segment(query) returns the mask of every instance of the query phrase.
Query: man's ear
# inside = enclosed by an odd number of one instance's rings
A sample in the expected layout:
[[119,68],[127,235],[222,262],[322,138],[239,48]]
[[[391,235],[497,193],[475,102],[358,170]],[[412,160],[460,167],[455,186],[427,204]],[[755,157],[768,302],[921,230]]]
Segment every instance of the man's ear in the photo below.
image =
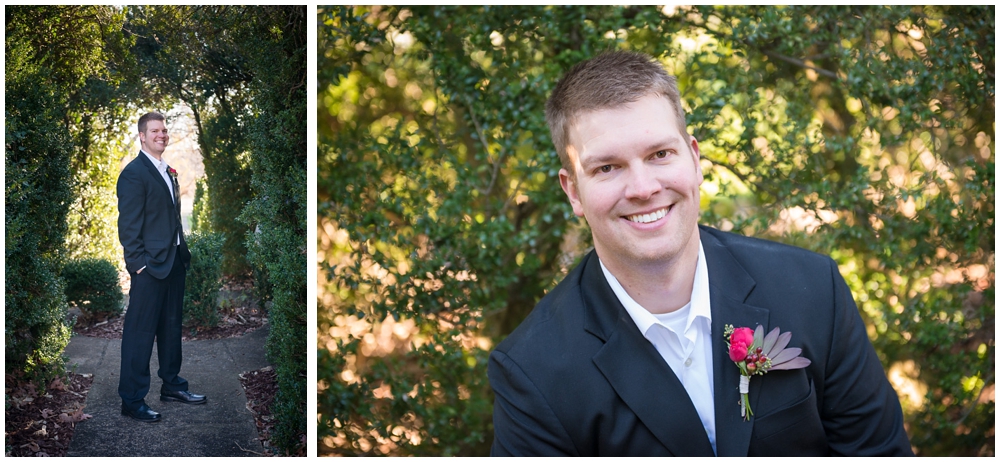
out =
[[697,173],[699,178],[698,182],[700,186],[704,179],[702,168],[700,162],[700,151],[697,140],[693,136],[690,138],[691,142],[690,147],[693,155]]
[[580,199],[575,177],[570,174],[565,168],[559,170],[560,183],[563,190],[569,199],[575,215],[579,217],[584,217],[583,208]]

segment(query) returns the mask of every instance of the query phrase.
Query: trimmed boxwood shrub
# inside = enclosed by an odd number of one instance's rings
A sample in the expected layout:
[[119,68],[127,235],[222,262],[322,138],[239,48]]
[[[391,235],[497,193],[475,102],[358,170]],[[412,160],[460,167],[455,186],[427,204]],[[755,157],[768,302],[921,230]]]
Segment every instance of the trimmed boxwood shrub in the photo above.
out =
[[251,188],[255,193],[239,217],[247,226],[247,258],[256,275],[266,279],[254,281],[260,290],[270,292],[271,302],[268,312],[270,327],[267,344],[267,357],[275,367],[278,390],[271,408],[276,423],[272,436],[273,445],[289,454],[304,445],[308,415],[306,382],[309,345],[306,340],[307,310],[307,270],[310,258],[307,254],[307,158],[306,89],[307,73],[306,7],[284,6],[266,10],[249,10],[240,18],[247,27],[238,30],[248,41],[248,67],[254,71],[254,80],[251,84],[254,117],[248,119],[246,132],[250,155]]
[[113,263],[107,260],[96,258],[84,258],[69,261],[64,267],[62,275],[66,285],[65,292],[68,302],[78,307],[83,313],[84,320],[89,321],[98,320],[106,318],[120,316],[124,310],[123,303],[123,293],[120,285],[118,269]]
[[53,83],[53,72],[38,64],[46,55],[39,55],[21,29],[27,23],[25,7],[6,7],[5,130],[5,374],[23,373],[41,383],[63,371],[62,353],[69,340],[70,331],[65,322],[67,311],[63,282],[59,275],[65,253],[66,219],[71,200],[72,173],[68,167],[73,143],[61,121],[65,118],[63,95],[68,91]]
[[183,322],[186,327],[213,327],[219,322],[218,297],[222,284],[222,258],[221,250],[223,242],[223,236],[217,233],[205,232],[196,232],[185,237],[187,243],[192,256],[190,266],[187,271],[183,309]]

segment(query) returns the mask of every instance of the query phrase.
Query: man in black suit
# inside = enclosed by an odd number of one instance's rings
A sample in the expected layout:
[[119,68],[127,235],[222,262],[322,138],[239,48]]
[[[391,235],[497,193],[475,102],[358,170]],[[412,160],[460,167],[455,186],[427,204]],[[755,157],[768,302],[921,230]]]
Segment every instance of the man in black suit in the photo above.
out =
[[119,212],[118,229],[127,269],[131,277],[131,288],[123,329],[119,391],[122,401],[122,414],[140,421],[153,422],[161,420],[160,414],[150,409],[144,399],[150,388],[150,359],[155,337],[159,363],[158,375],[162,380],[160,400],[202,405],[208,400],[205,396],[188,392],[188,382],[178,375],[181,365],[181,329],[185,274],[191,258],[183,234],[177,174],[161,157],[169,141],[164,115],[153,112],[140,117],[138,126],[141,149],[139,155],[122,170],[117,183],[117,191]]
[[[847,286],[831,258],[785,245],[731,234],[698,225],[701,176],[699,143],[687,133],[676,80],[645,54],[612,51],[573,67],[554,88],[545,113],[563,168],[559,178],[576,215],[588,220],[595,248],[490,355],[489,376],[495,394],[493,455],[745,456],[750,455],[912,455],[897,396],[887,380]],[[792,332],[790,347],[797,347],[812,364],[794,370],[772,370],[752,377],[747,391],[752,415],[741,414],[740,371],[728,354],[725,325]]]

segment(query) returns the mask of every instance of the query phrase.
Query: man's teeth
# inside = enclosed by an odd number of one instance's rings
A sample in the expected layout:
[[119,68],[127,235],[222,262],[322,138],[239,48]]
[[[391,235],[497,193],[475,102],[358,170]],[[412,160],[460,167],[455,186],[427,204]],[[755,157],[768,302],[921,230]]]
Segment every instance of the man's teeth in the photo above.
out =
[[661,209],[655,212],[647,214],[640,214],[628,216],[626,218],[631,221],[641,223],[650,223],[658,220],[664,217],[668,209]]

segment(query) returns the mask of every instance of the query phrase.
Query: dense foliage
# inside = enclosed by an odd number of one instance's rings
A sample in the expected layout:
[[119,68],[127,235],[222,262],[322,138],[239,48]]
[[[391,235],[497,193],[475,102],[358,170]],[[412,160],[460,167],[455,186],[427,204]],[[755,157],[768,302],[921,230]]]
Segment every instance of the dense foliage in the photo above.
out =
[[191,228],[191,232],[208,231],[211,229],[211,223],[209,215],[208,194],[205,179],[200,179],[196,181],[195,195],[193,199],[192,212],[190,218]]
[[183,304],[183,325],[190,327],[204,327],[208,328],[216,326],[220,320],[218,299],[222,284],[222,255],[221,250],[223,242],[222,236],[217,233],[203,231],[189,234],[185,238],[192,256],[190,266],[186,271],[185,288]]
[[[107,199],[100,198],[107,179],[107,154],[78,143],[82,133],[115,118],[111,112],[100,110],[107,101],[99,90],[116,85],[120,76],[108,64],[123,45],[119,12],[112,7],[8,6],[6,12],[5,47],[5,352],[6,371],[13,373],[24,372],[36,378],[58,374],[62,369],[61,354],[70,337],[66,321],[66,299],[60,273],[68,255],[108,256],[112,235],[107,230],[93,231],[106,223]],[[89,217],[73,218],[70,212],[85,208],[93,213]],[[82,180],[92,182],[93,188],[78,186],[76,172],[80,171]],[[90,240],[79,237],[90,233]]]
[[44,70],[15,61],[27,54],[23,48],[10,47],[8,38],[6,74],[5,174],[5,367],[7,371],[21,370],[34,374],[43,374],[61,370],[60,354],[69,340],[69,331],[65,323],[66,301],[59,273],[65,255],[66,217],[70,200],[68,157],[70,153],[65,132],[58,122],[59,102],[53,89],[43,83]]
[[124,295],[121,289],[117,265],[107,260],[95,258],[83,258],[68,261],[62,271],[62,276],[65,282],[65,293],[67,301],[81,310],[82,321],[86,322],[114,317],[121,315],[125,308],[123,303]]
[[559,165],[544,122],[543,105],[556,80],[572,65],[607,49],[630,49],[652,54],[679,78],[690,131],[699,141],[703,156],[702,222],[722,229],[793,244],[831,255],[840,265],[869,327],[870,337],[902,402],[912,444],[920,455],[992,455],[994,451],[995,264],[994,183],[995,158],[994,9],[970,7],[486,7],[332,7],[319,11],[318,165],[320,288],[318,431],[321,452],[347,454],[483,455],[491,444],[491,397],[485,373],[488,350],[512,330],[590,245],[587,227],[574,219],[557,181]]
[[250,9],[237,17],[246,27],[241,38],[248,47],[247,59],[255,77],[249,86],[253,96],[252,115],[246,126],[247,141],[250,146],[251,187],[257,192],[244,209],[239,218],[252,229],[247,234],[248,260],[266,276],[273,302],[269,312],[270,330],[267,346],[268,359],[275,364],[279,391],[271,408],[278,423],[272,436],[279,447],[288,450],[305,443],[307,346],[306,337],[307,306],[306,297],[306,190],[307,186],[306,117],[306,7],[286,6]]

